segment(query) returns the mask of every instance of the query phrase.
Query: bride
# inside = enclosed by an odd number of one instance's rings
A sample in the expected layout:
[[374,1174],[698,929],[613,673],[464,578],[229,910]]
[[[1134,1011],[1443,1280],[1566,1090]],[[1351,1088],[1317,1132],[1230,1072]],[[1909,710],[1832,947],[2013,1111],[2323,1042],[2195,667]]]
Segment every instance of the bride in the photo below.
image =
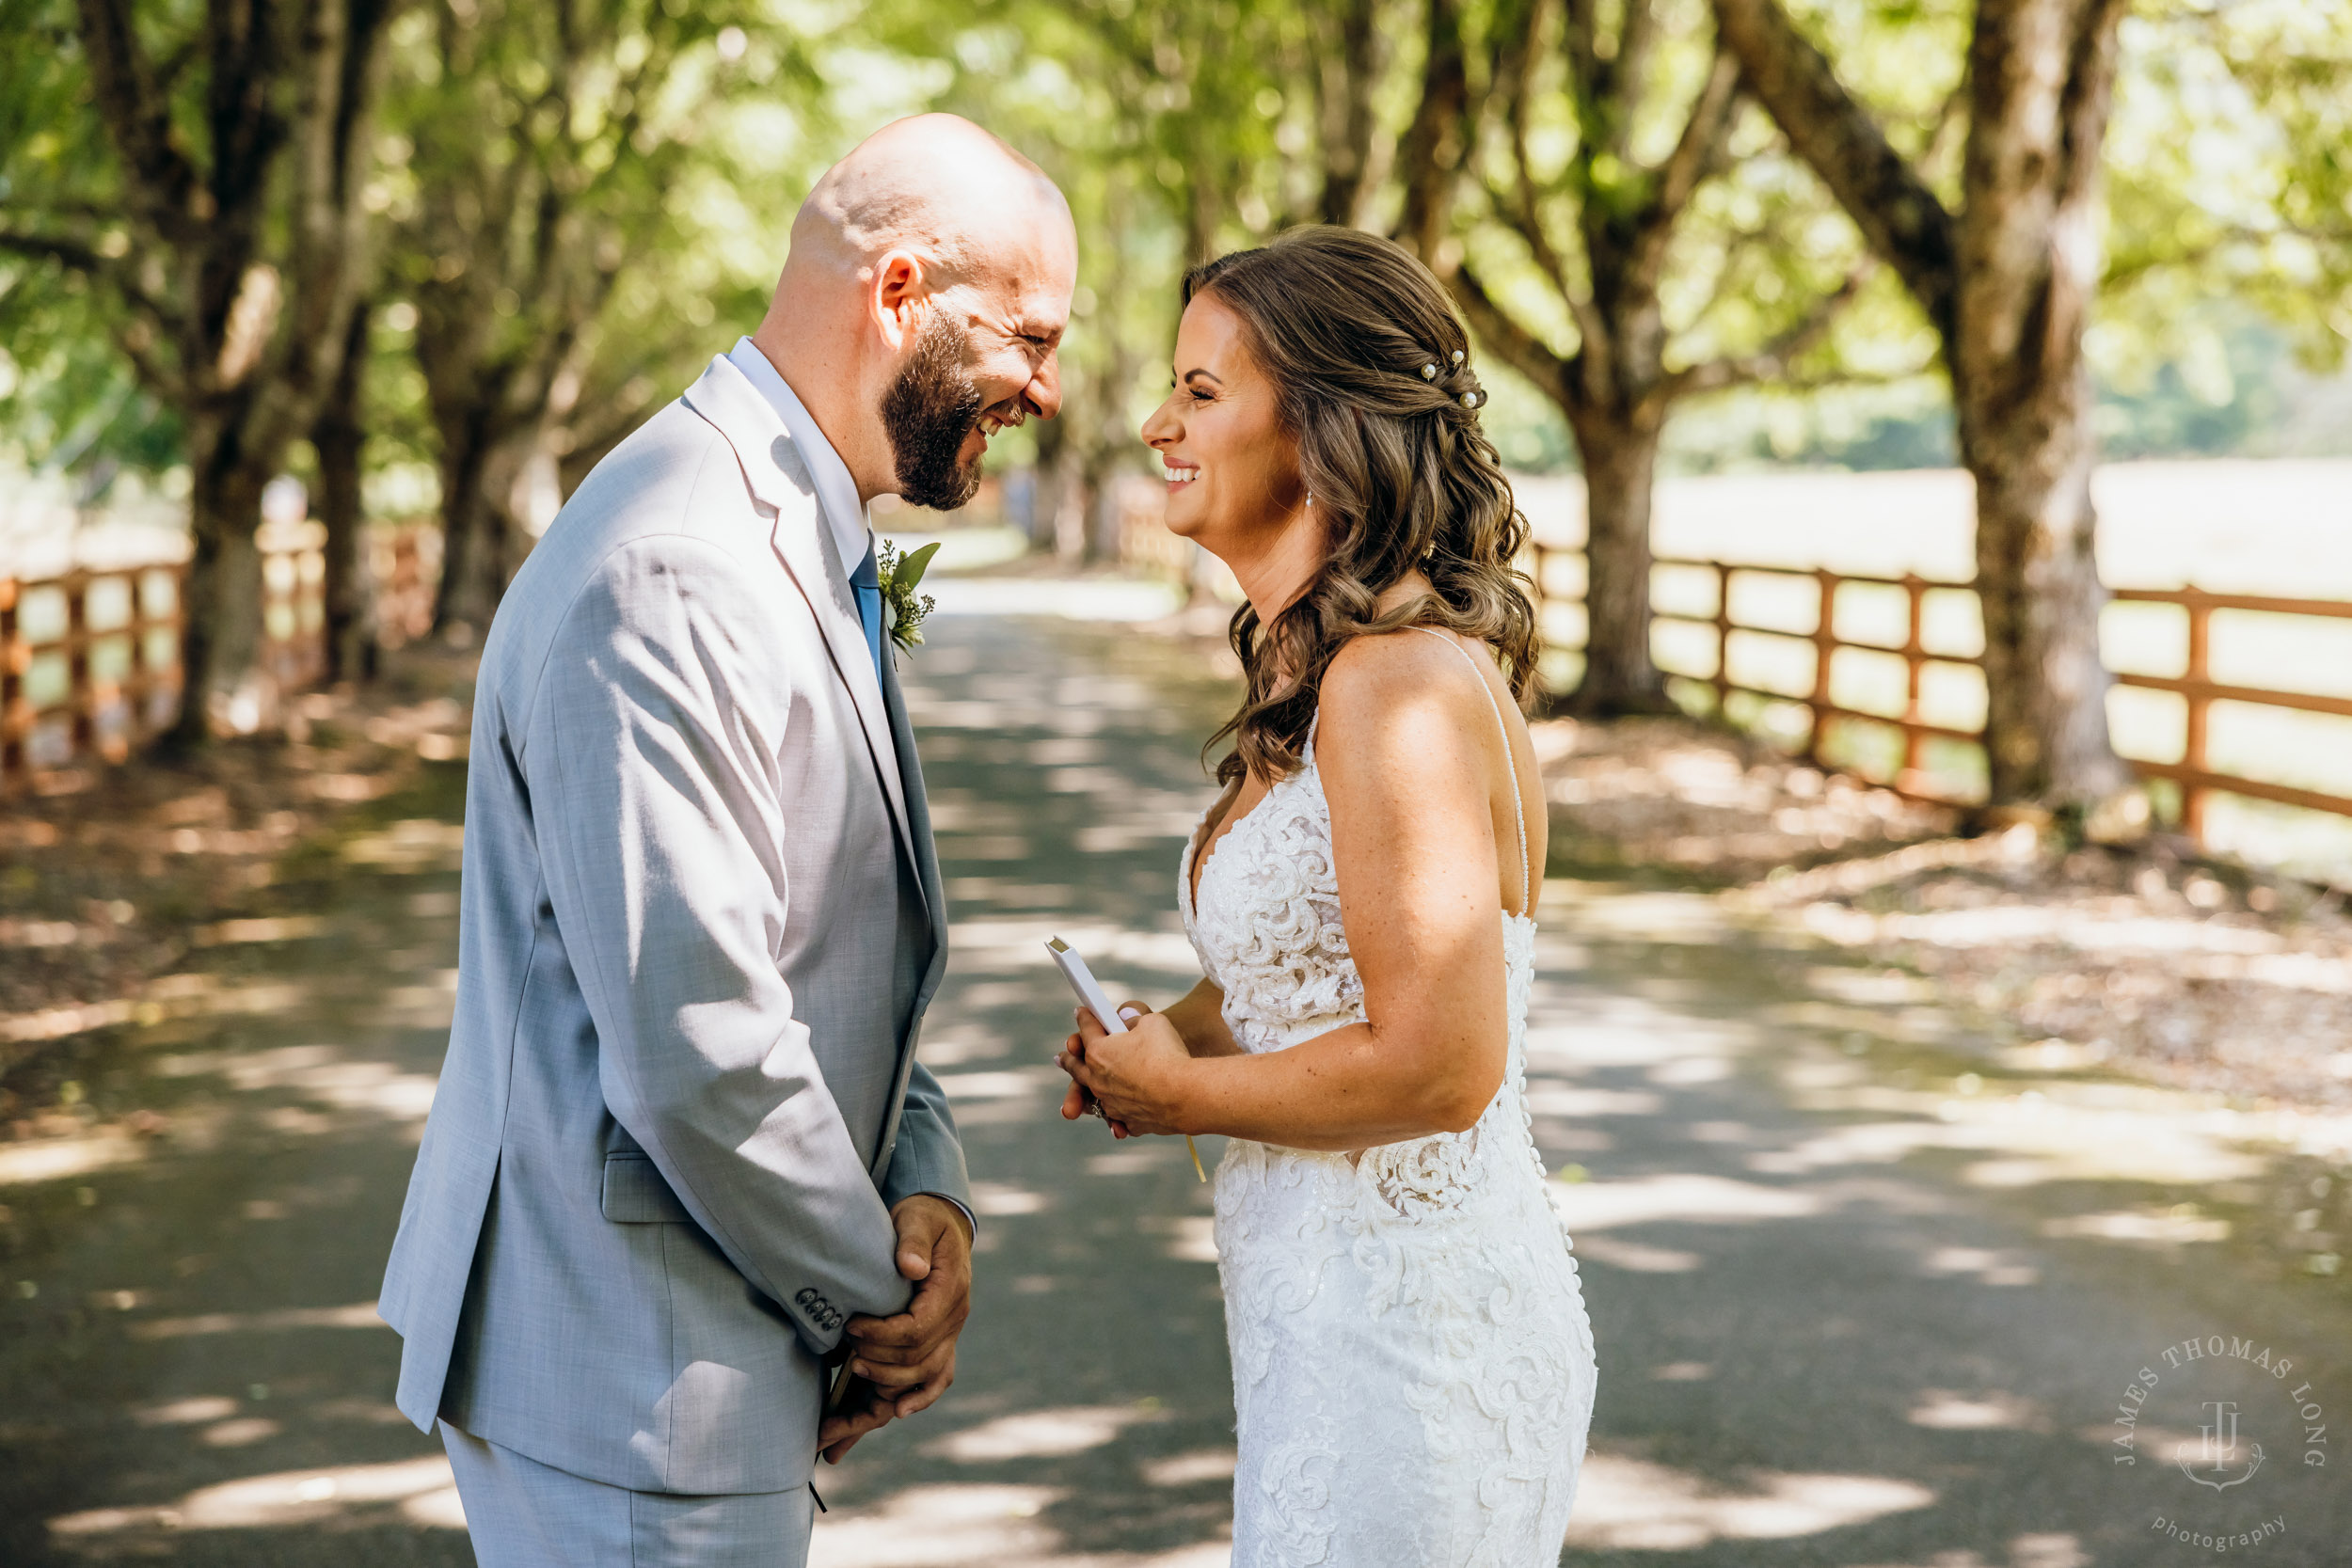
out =
[[1248,677],[1213,803],[1182,859],[1179,909],[1207,977],[1180,1002],[1111,1037],[1083,1012],[1058,1060],[1074,1081],[1062,1114],[1099,1109],[1120,1135],[1216,1132],[1232,1139],[1216,1177],[1215,1218],[1238,1416],[1234,1565],[1531,1568],[1556,1563],[1585,1449],[1597,1369],[1576,1264],[1549,1202],[1523,1099],[1523,1046],[1545,829],[1538,778],[1518,705],[1534,682],[1534,613],[1510,563],[1526,528],[1475,414],[1482,401],[1463,331],[1435,279],[1399,246],[1349,230],[1310,227],[1189,274],[1169,398],[1142,428],[1168,470],[1168,526],[1225,560],[1249,596],[1232,632]]

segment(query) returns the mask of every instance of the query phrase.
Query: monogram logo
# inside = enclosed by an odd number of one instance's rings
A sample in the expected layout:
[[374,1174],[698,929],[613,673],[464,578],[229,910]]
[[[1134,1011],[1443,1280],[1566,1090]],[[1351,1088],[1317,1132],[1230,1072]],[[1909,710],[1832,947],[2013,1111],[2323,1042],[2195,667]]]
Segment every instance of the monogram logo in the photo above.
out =
[[[2322,1392],[2299,1367],[2300,1359],[2257,1338],[2207,1333],[2166,1345],[2131,1373],[2107,1427],[2109,1466],[2129,1469],[2149,1459],[2144,1504],[2152,1510],[2149,1530],[2180,1544],[2218,1553],[2262,1545],[2287,1531],[2289,1513],[2326,1495],[2329,1439]],[[2282,1462],[2265,1471],[2265,1461],[2275,1455]],[[2247,1487],[2260,1473],[2265,1477],[2261,1487]]]
[[2194,1482],[2219,1492],[2249,1481],[2265,1458],[2259,1443],[2250,1446],[2250,1458],[2241,1470],[2231,1472],[2238,1458],[2238,1422],[2240,1408],[2235,1401],[2204,1401],[2203,1408],[2210,1418],[2201,1428],[2203,1440],[2201,1448],[2193,1451],[2185,1444],[2176,1450],[2175,1461],[2182,1473]]

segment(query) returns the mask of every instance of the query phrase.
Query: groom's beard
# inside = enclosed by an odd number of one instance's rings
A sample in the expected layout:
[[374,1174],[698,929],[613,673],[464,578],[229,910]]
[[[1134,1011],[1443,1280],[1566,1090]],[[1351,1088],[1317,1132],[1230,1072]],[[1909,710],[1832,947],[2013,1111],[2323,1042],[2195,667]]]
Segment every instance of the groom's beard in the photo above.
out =
[[972,499],[981,480],[981,461],[977,457],[967,465],[959,461],[961,450],[984,409],[979,389],[963,372],[964,335],[934,308],[909,361],[882,396],[881,413],[893,451],[900,497],[908,503],[940,511],[959,509]]

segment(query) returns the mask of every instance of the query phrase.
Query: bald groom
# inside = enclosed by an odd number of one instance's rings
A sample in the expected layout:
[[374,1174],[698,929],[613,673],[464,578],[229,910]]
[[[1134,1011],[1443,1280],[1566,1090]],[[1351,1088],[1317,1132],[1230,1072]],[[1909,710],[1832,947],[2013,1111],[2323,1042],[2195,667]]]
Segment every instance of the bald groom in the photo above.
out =
[[[507,592],[485,643],[472,720],[456,1006],[449,1049],[382,1291],[381,1315],[404,1337],[399,1408],[445,1443],[485,1568],[786,1568],[806,1560],[814,1464],[946,1391],[968,1303],[972,1231],[964,1162],[944,1092],[914,1056],[922,1016],[945,969],[946,924],[919,768],[885,630],[866,505],[881,493],[947,510],[969,500],[992,434],[1059,409],[1056,356],[1074,281],[1075,240],[1062,197],[1033,164],[965,120],[928,115],[885,127],[825,174],[799,213],[774,301],[761,325],[596,467],[559,515]],[[850,1364],[828,1410],[829,1366]]]

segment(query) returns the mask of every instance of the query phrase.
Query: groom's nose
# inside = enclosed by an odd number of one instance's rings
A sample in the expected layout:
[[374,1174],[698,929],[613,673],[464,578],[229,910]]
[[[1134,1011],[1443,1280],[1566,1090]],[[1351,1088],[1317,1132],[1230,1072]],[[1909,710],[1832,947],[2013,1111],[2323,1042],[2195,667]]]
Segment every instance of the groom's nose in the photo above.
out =
[[1057,351],[1048,353],[1021,395],[1021,402],[1037,417],[1050,419],[1057,415],[1062,404],[1062,396],[1058,377]]

